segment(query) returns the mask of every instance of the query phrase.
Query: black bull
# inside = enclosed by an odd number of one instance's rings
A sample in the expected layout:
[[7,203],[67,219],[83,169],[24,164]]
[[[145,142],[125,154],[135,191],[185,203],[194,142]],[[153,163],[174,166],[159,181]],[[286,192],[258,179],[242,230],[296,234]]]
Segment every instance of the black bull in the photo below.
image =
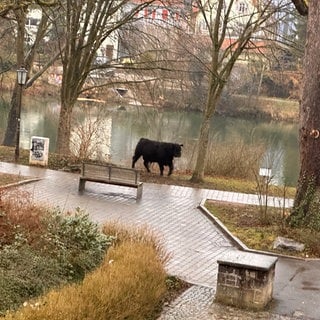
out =
[[181,157],[181,150],[182,144],[155,141],[143,138],[141,138],[136,146],[134,155],[132,159],[132,168],[134,168],[136,161],[142,156],[144,161],[144,165],[148,172],[150,173],[149,164],[153,162],[157,162],[159,166],[160,170],[160,175],[163,175],[164,166],[168,166],[169,168],[168,176],[172,174],[173,170],[173,157]]

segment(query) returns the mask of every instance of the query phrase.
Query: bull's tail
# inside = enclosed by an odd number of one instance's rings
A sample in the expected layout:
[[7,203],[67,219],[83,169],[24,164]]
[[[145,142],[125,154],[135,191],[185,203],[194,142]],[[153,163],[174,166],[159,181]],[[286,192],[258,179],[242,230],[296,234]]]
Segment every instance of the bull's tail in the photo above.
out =
[[138,154],[136,152],[132,158],[132,168],[136,167],[135,166],[136,161],[141,157],[141,154]]
[[132,158],[132,168],[134,168],[137,161],[142,155],[142,147],[145,142],[144,141],[148,139],[140,138],[140,139],[137,144],[135,150],[134,154]]
[[135,166],[136,161],[143,155],[143,150],[144,145],[150,140],[144,138],[140,138],[140,139],[137,144],[135,150],[134,154],[132,158],[132,168],[136,167]]

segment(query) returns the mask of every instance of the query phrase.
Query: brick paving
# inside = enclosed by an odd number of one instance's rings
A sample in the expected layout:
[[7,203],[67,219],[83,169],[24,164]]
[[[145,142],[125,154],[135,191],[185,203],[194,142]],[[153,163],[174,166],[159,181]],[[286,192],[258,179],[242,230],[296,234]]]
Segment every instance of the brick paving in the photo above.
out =
[[[167,307],[160,319],[165,320],[180,320],[251,319],[320,319],[319,313],[314,310],[320,303],[319,291],[320,287],[320,265],[318,261],[312,262],[307,265],[302,262],[293,262],[281,258],[277,264],[274,297],[276,302],[268,312],[256,314],[251,317],[250,313],[223,306],[213,303],[217,277],[217,260],[221,254],[235,249],[229,239],[197,208],[204,199],[210,199],[240,203],[258,204],[258,196],[213,190],[197,189],[168,185],[161,185],[145,183],[141,201],[135,201],[136,189],[93,183],[87,183],[85,191],[81,196],[78,192],[78,175],[64,172],[0,162],[0,172],[14,173],[28,176],[41,178],[39,181],[24,185],[20,188],[29,192],[35,202],[57,206],[64,210],[72,210],[78,207],[87,211],[95,222],[102,224],[108,221],[116,221],[124,224],[140,226],[144,225],[151,229],[163,239],[165,247],[172,257],[166,266],[168,273],[176,276],[194,285],[172,305]],[[303,289],[309,286],[303,285],[309,273],[318,279],[309,291]],[[270,203],[280,204],[281,199],[274,199]],[[286,205],[291,206],[293,201],[287,200]]]
[[176,301],[170,305],[165,307],[163,314],[157,320],[258,320],[295,320],[308,319],[298,312],[291,316],[282,315],[270,313],[269,311],[255,312],[251,312],[247,310],[242,310],[219,304],[213,303],[215,290],[211,288],[198,286],[193,286],[182,294]]

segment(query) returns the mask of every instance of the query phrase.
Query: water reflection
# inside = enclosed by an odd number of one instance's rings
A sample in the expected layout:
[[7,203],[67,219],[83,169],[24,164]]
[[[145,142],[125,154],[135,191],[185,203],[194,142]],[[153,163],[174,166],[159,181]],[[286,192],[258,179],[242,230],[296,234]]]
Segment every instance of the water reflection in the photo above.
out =
[[[165,111],[133,106],[127,106],[125,111],[120,111],[117,106],[108,107],[103,104],[82,103],[74,110],[73,147],[77,149],[86,148],[85,138],[90,130],[94,131],[95,143],[88,149],[91,156],[110,160],[115,163],[126,165],[130,165],[135,146],[140,137],[147,137],[151,139],[175,142],[184,144],[182,159],[177,159],[175,166],[179,169],[190,169],[191,164],[195,157],[195,150],[201,122],[201,114],[196,112]],[[240,141],[247,144],[258,144],[262,141],[268,145],[267,152],[261,162],[261,167],[271,167],[276,180],[287,185],[296,185],[298,173],[298,158],[297,125],[285,123],[257,121],[215,116],[213,120],[210,139],[217,145],[231,144]],[[21,147],[29,149],[31,136],[41,136],[50,138],[50,152],[55,151],[59,112],[60,108],[59,104],[56,100],[46,101],[38,101],[25,98],[23,104],[21,130]],[[1,132],[4,132],[8,110],[0,103]],[[88,129],[93,122],[97,127]]]

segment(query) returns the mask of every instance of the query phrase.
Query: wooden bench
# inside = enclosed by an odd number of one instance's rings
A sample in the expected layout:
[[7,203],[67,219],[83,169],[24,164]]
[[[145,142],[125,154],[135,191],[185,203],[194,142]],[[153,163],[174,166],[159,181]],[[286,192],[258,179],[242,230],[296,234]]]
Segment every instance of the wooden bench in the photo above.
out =
[[81,175],[79,179],[79,192],[84,191],[85,187],[85,183],[88,181],[128,187],[137,188],[137,199],[140,199],[142,195],[143,183],[139,181],[140,177],[139,171],[135,169],[120,167],[112,165],[97,164],[87,163],[83,163]]

